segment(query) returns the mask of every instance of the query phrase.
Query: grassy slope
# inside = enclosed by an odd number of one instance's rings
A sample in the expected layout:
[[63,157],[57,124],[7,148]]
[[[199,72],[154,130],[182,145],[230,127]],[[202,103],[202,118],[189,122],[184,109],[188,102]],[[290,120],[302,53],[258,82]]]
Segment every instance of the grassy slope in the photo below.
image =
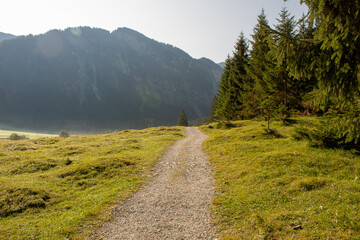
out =
[[[265,135],[265,122],[247,121],[236,122],[238,127],[227,130],[212,129],[207,126],[200,128],[211,137],[203,144],[212,164],[218,195],[213,202],[216,219],[216,224],[223,239],[360,239],[360,156],[351,151],[311,148],[305,141],[296,141],[291,138],[294,126],[283,127],[278,121],[272,124],[281,136]],[[311,119],[303,118],[298,121],[314,121]]]
[[83,229],[88,229],[102,217],[106,216],[105,212],[118,201],[129,197],[133,191],[137,190],[157,160],[167,148],[177,139],[183,137],[182,128],[153,128],[142,130],[131,130],[110,134],[87,136],[76,136],[65,139],[57,138],[45,138],[17,141],[0,141],[0,239],[42,239],[85,238]]

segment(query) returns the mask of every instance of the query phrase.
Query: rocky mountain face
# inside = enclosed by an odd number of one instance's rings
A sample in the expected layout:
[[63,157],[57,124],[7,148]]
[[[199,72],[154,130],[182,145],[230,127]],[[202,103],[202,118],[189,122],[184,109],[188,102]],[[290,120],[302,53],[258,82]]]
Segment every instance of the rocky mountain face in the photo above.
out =
[[131,29],[121,28],[111,33],[105,30],[83,27],[81,28],[70,28],[63,31],[53,30],[41,35],[20,36],[8,41],[3,41],[0,46],[0,124],[31,129],[51,130],[64,129],[74,130],[140,128],[154,125],[175,125],[178,114],[184,108],[190,120],[206,116],[213,97],[216,93],[222,69],[209,59],[194,59],[178,48],[150,39]]

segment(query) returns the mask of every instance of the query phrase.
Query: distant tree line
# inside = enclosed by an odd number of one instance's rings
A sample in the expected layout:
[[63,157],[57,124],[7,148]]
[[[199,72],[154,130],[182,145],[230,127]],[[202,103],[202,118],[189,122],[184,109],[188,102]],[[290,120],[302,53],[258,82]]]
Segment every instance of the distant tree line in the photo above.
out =
[[295,113],[308,114],[315,114],[324,116],[324,120],[317,130],[310,131],[305,129],[300,130],[302,136],[319,142],[325,146],[359,146],[360,134],[360,92],[359,87],[360,71],[360,1],[314,0],[300,0],[308,6],[309,12],[298,21],[289,12],[286,8],[282,9],[274,27],[269,26],[264,10],[259,15],[250,41],[241,33],[235,45],[232,56],[227,57],[218,92],[212,107],[212,117],[222,121],[263,117],[267,120],[268,124],[267,130],[270,131],[270,118],[276,118],[282,120],[284,124],[289,123],[290,119]]

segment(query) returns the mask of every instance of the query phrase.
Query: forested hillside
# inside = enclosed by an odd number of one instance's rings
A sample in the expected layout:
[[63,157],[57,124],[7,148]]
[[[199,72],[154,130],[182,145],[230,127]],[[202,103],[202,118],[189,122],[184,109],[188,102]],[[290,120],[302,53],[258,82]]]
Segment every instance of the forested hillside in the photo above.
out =
[[206,116],[212,99],[216,92],[222,69],[209,59],[194,59],[178,48],[152,40],[137,32],[126,28],[121,28],[111,33],[105,30],[82,27],[80,28],[70,28],[63,31],[53,30],[41,35],[22,36],[0,43],[0,123],[15,127],[46,130],[58,130],[64,128],[71,130],[83,130],[137,128],[156,125],[171,125],[176,124],[177,117],[181,109],[185,110],[190,120]]

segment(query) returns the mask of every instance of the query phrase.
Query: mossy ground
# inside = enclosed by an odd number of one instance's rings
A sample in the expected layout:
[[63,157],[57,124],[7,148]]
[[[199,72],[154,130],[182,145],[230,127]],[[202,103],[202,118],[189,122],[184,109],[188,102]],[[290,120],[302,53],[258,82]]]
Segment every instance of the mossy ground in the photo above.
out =
[[210,155],[210,159],[213,169],[218,195],[213,202],[213,211],[215,215],[215,223],[220,233],[222,239],[360,239],[360,157],[356,151],[336,149],[324,149],[310,147],[306,141],[297,141],[291,137],[299,122],[306,124],[319,120],[315,118],[297,118],[298,123],[291,126],[284,126],[279,122],[272,122],[271,127],[275,130],[271,134],[266,132],[266,123],[259,121],[244,121],[234,122],[235,126],[231,128],[217,128],[217,124],[205,125],[200,128],[210,136],[204,144],[205,151]]
[[153,128],[142,130],[128,130],[117,133],[87,136],[73,136],[65,139],[57,137],[15,141],[0,141],[0,239],[45,239],[84,238],[98,222],[106,219],[108,210],[118,202],[127,198],[143,183],[151,168],[169,146],[173,144],[175,140],[183,137],[182,128],[175,127],[171,128]]

